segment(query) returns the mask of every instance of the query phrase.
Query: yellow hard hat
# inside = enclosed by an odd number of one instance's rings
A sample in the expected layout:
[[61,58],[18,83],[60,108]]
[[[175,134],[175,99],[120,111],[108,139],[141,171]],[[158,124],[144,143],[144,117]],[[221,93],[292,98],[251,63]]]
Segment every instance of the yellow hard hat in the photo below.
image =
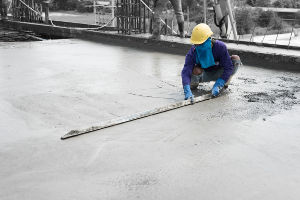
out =
[[193,30],[192,33],[191,38],[190,40],[192,44],[201,44],[205,42],[213,33],[208,25],[204,23],[199,23],[201,24],[196,25]]

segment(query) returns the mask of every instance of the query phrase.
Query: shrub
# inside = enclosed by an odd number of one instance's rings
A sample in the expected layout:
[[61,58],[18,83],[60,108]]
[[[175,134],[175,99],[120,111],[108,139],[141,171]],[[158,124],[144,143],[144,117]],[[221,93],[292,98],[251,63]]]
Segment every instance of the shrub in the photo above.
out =
[[247,0],[246,3],[251,6],[254,7],[269,7],[271,5],[271,1],[269,0]]
[[269,0],[258,0],[260,1],[256,1],[255,6],[258,7],[269,7],[271,5],[271,1]]
[[77,3],[80,1],[76,0],[68,0],[67,2],[67,6],[66,10],[75,10],[77,6]]
[[274,2],[273,2],[272,6],[279,8],[296,8],[297,6],[297,2],[293,2],[290,0],[278,0]]
[[79,12],[93,12],[93,7],[87,7],[93,5],[92,3],[88,2],[78,2],[76,6],[76,10]]
[[282,2],[280,0],[276,0],[278,1],[273,2],[272,6],[278,8],[282,8],[283,6]]
[[246,3],[251,6],[254,7],[256,3],[256,0],[247,0]]
[[274,30],[276,30],[283,29],[284,25],[284,23],[281,18],[276,15],[271,19],[270,24],[270,28]]
[[295,19],[296,17],[296,24],[300,25],[300,12],[299,10],[296,14]]
[[78,4],[79,0],[53,0],[52,5],[50,6],[52,9],[59,10],[75,10],[77,6],[77,2]]
[[257,20],[256,21],[258,26],[264,27],[268,27],[271,21],[275,16],[275,13],[272,11],[262,11],[257,18]]
[[253,18],[252,19],[252,14],[251,10],[246,8],[241,8],[243,9],[236,10],[235,17],[236,18],[237,30],[238,34],[249,34],[253,28],[255,24]]
[[87,8],[84,6],[86,5],[80,2],[78,4],[77,2],[76,9],[78,12],[86,12]]
[[293,8],[293,5],[291,1],[283,1],[283,7],[286,8]]

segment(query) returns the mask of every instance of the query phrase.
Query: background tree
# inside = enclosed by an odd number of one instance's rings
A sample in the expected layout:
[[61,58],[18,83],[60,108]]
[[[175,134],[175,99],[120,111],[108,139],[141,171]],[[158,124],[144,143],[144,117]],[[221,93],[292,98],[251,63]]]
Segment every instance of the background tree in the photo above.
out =
[[80,0],[53,0],[52,7],[53,9],[60,10],[75,10],[79,1]]
[[300,1],[298,0],[275,0],[277,1],[273,2],[272,6],[280,8],[300,8]]
[[274,30],[278,30],[283,29],[284,26],[286,26],[286,24],[281,18],[276,15],[274,15],[276,16],[272,18],[270,22],[270,28]]
[[256,0],[247,0],[246,3],[251,6],[254,7],[256,3]]
[[295,16],[296,20],[296,22],[299,26],[300,24],[300,12],[299,10],[296,14],[296,18]]
[[282,1],[278,0],[274,2],[273,2],[272,6],[278,8],[282,8],[283,6],[283,5]]
[[243,8],[241,9],[236,10],[235,16],[236,20],[237,27],[237,31],[239,35],[245,34],[249,34],[253,28],[255,24],[253,18],[252,19],[252,14],[251,9]]
[[258,7],[269,7],[271,5],[271,1],[269,0],[258,0],[260,1],[256,1],[255,6]]
[[245,6],[246,2],[246,0],[236,0],[234,1],[233,2],[235,7],[241,7]]
[[247,0],[246,3],[247,4],[253,7],[269,7],[271,4],[271,0]]
[[275,13],[272,11],[260,11],[260,12],[257,18],[256,22],[258,26],[263,27],[268,27],[271,21],[275,16]]

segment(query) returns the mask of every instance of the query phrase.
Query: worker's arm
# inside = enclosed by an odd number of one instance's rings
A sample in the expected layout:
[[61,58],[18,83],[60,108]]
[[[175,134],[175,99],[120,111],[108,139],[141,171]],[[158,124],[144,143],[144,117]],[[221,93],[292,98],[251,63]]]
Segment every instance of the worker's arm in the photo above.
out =
[[194,47],[192,47],[187,54],[185,59],[185,63],[181,73],[182,80],[182,84],[183,86],[188,85],[190,85],[191,79],[191,77],[193,69],[195,62],[194,51]]
[[219,52],[220,50],[219,64],[224,70],[222,75],[221,76],[215,83],[212,90],[212,95],[214,96],[218,96],[220,91],[224,86],[225,84],[229,79],[233,72],[234,68],[226,46],[223,42],[219,41]]
[[234,69],[234,67],[232,63],[231,58],[227,49],[226,45],[222,42],[221,45],[221,52],[222,50],[220,57],[220,66],[224,68],[223,75],[222,73],[221,77],[225,82],[226,83],[232,74]]
[[194,52],[194,47],[192,47],[189,51],[186,56],[185,63],[183,69],[181,73],[182,80],[182,84],[184,89],[185,97],[185,99],[187,99],[191,98],[192,102],[193,100],[193,95],[190,88],[191,77],[193,69],[195,63]]

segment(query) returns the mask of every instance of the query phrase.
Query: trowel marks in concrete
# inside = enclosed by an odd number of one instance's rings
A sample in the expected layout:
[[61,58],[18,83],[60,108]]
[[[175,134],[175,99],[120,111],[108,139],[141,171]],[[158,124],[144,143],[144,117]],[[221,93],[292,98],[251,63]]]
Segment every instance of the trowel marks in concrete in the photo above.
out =
[[[210,120],[219,119],[256,119],[263,116],[267,117],[280,112],[291,109],[296,104],[300,104],[300,82],[299,73],[293,73],[278,71],[267,70],[254,67],[242,66],[233,79],[228,89],[224,91],[224,94],[216,100],[221,105],[216,105],[216,103],[212,101],[208,102],[212,105],[218,106],[218,113],[208,113],[205,117]],[[213,83],[205,83],[200,85],[194,93],[196,95],[209,93]]]
[[[251,103],[255,102],[259,103],[274,104],[284,109],[290,109],[292,105],[300,103],[300,99],[297,98],[297,95],[299,95],[300,89],[299,85],[300,83],[300,78],[297,76],[292,76],[288,74],[284,76],[277,76],[273,77],[268,80],[263,81],[263,83],[256,83],[255,79],[239,78],[238,79],[242,80],[250,86],[255,84],[259,85],[265,85],[266,87],[265,91],[261,90],[262,91],[246,91],[244,97],[247,101]],[[268,77],[265,78],[268,79]]]

